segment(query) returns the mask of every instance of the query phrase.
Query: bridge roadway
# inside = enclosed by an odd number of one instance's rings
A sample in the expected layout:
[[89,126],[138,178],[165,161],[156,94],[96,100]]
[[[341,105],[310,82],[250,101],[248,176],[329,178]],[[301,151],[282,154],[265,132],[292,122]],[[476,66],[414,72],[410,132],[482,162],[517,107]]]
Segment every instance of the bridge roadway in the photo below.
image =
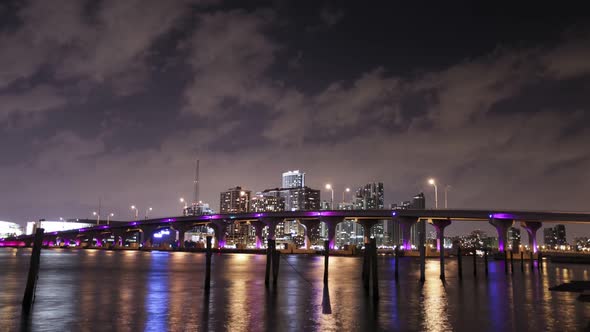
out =
[[[322,222],[327,224],[330,248],[334,248],[337,224],[345,220],[353,220],[363,226],[366,243],[372,226],[380,220],[395,220],[399,222],[402,233],[402,244],[404,249],[411,250],[410,228],[421,220],[426,220],[435,227],[439,243],[443,242],[445,228],[453,221],[487,221],[495,227],[498,233],[498,251],[503,252],[508,230],[515,222],[519,222],[529,235],[529,243],[534,252],[537,252],[536,233],[543,222],[560,223],[590,223],[590,213],[558,212],[447,209],[407,210],[331,210],[309,211],[260,212],[193,216],[168,217],[126,222],[114,222],[110,225],[98,225],[94,227],[66,231],[46,233],[44,240],[45,245],[55,245],[67,241],[75,241],[79,243],[82,238],[96,239],[100,244],[106,236],[114,236],[117,245],[123,245],[126,234],[133,232],[141,233],[140,244],[145,245],[159,229],[169,228],[178,232],[178,239],[184,239],[184,233],[198,225],[207,225],[214,229],[216,246],[225,247],[225,236],[228,226],[237,222],[247,222],[254,227],[256,236],[256,247],[261,248],[263,241],[262,235],[264,227],[268,227],[268,238],[275,238],[275,225],[285,220],[298,220],[304,229],[306,247],[309,248],[310,243],[308,234]],[[21,236],[16,238],[0,241],[0,246],[31,246],[33,236]],[[425,230],[424,223],[419,223],[420,243],[425,243]],[[185,241],[179,241],[179,247],[183,247]]]

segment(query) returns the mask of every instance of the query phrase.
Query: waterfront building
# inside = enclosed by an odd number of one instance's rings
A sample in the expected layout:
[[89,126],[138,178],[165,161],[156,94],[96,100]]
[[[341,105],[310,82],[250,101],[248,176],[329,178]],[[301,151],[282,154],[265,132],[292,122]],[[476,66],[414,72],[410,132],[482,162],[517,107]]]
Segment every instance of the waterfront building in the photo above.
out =
[[45,233],[77,229],[88,227],[96,226],[96,220],[81,219],[53,220],[49,220],[41,219],[38,221],[33,221],[27,222],[26,227],[25,234],[28,235],[34,234],[37,228],[43,228]]
[[16,236],[18,236],[22,235],[22,231],[20,226],[17,224],[12,222],[4,221],[0,221],[0,239]]
[[210,215],[214,213],[214,212],[207,203],[203,203],[202,201],[197,202],[199,203],[194,203],[190,205],[183,208],[183,216],[191,216]]
[[240,186],[237,186],[220,193],[220,213],[242,213],[250,211],[251,191],[242,189]]
[[320,209],[320,191],[304,186],[303,187],[291,188],[280,188],[266,189],[260,193],[264,196],[271,196],[282,197],[284,202],[284,210],[287,211],[314,210]]
[[508,247],[512,249],[513,252],[517,252],[519,251],[519,247],[521,243],[521,233],[519,228],[511,227],[508,230],[508,244],[507,242]]
[[251,203],[251,212],[273,212],[284,211],[285,207],[284,198],[281,196],[266,195],[259,193],[252,198]]
[[355,209],[361,210],[384,209],[384,194],[383,183],[379,182],[380,183],[371,183],[367,184],[362,187],[358,188],[354,197]]
[[305,173],[298,170],[293,170],[295,171],[288,171],[283,173],[282,176],[282,188],[300,188],[305,186]]
[[559,246],[564,246],[567,244],[566,233],[565,225],[559,224],[553,227],[544,228],[543,235],[544,233],[544,244],[550,248],[556,249]]

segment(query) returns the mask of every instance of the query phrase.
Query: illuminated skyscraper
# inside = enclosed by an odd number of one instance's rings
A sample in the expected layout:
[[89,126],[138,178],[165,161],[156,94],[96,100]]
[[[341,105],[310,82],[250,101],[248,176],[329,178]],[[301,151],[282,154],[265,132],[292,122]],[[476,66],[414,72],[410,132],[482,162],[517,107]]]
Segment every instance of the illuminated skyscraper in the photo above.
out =
[[238,187],[231,188],[224,192],[220,192],[220,213],[233,213],[250,212],[250,205],[251,191],[247,190],[243,190],[241,187],[237,186]]
[[283,173],[282,176],[282,188],[300,188],[305,186],[305,173],[298,170],[293,170],[295,171],[288,171]]

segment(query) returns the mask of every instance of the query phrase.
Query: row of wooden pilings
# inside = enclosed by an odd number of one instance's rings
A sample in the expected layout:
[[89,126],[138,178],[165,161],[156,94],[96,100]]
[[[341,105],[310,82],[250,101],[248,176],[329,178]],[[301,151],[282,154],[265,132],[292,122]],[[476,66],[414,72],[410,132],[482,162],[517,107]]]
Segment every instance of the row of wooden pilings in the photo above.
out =
[[[512,273],[514,272],[514,252],[503,251],[503,257],[505,274]],[[458,276],[460,280],[463,276],[462,261],[463,256],[460,246],[457,250],[458,268]],[[477,277],[477,260],[476,249],[471,249],[473,260],[473,275]],[[484,267],[485,275],[487,276],[489,272],[488,263],[488,250],[484,248],[483,260],[484,258]],[[520,253],[520,268],[522,272],[524,272],[525,264],[524,265],[525,259],[523,250]],[[541,271],[542,265],[542,256],[541,252],[537,252],[537,269]],[[529,257],[530,263],[530,269],[534,271],[534,254],[531,250]],[[444,279],[444,270],[441,266],[441,279]]]

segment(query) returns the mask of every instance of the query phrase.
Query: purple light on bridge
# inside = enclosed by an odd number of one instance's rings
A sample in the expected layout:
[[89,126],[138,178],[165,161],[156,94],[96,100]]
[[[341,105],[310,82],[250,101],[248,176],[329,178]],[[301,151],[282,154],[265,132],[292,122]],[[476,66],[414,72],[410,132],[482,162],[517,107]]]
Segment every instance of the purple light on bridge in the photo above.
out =
[[137,222],[131,222],[130,225],[135,226],[139,223]]
[[82,228],[77,231],[81,232],[86,232],[87,230],[87,228]]
[[318,215],[325,216],[334,216],[338,215],[338,212],[330,211],[326,211],[322,212],[318,212]]
[[102,227],[101,225],[101,229],[107,229],[111,227],[107,225],[103,225]]
[[514,215],[506,213],[492,213],[494,214],[490,214],[490,218],[497,219],[515,219]]
[[394,210],[392,213],[392,216],[396,216],[397,214],[396,210],[395,212]]
[[222,217],[218,214],[214,214],[216,215],[211,215],[209,219],[219,219]]

